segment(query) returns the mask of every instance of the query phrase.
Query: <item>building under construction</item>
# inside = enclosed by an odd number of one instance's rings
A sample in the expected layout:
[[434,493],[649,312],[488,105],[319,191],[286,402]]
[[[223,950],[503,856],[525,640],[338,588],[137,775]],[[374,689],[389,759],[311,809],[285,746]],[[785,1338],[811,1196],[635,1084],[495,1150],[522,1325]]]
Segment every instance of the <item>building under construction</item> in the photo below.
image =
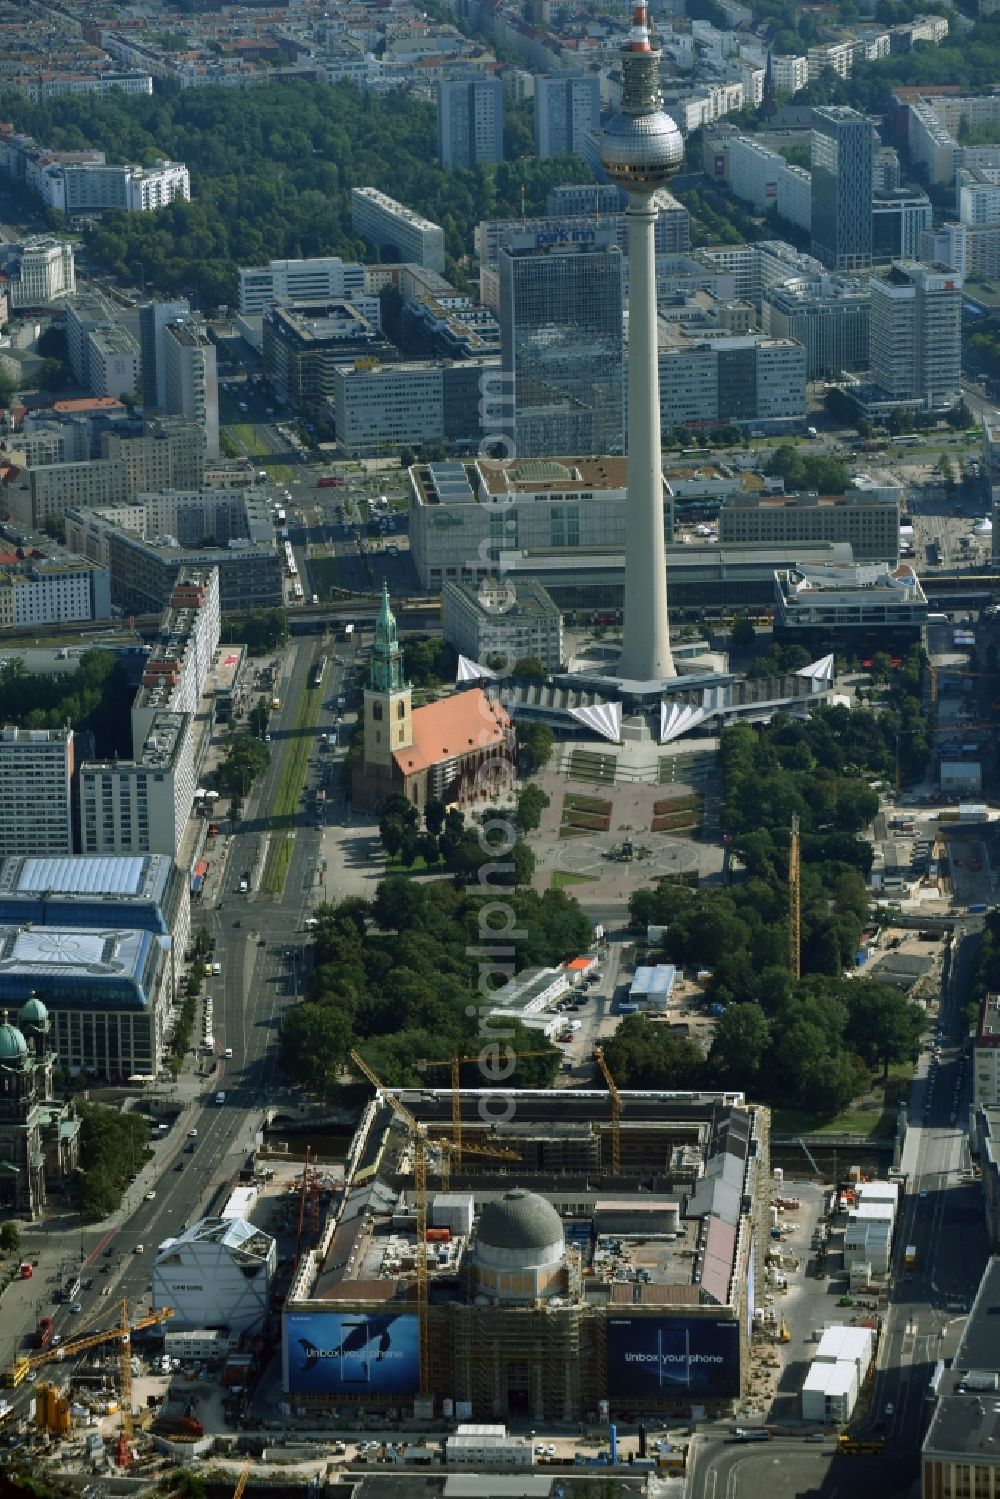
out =
[[769,1231],[769,1113],[735,1093],[540,1091],[380,1092],[366,1111],[348,1155],[345,1196],[296,1270],[283,1316],[283,1383],[289,1398],[300,1405],[430,1413],[431,1407],[462,1419],[573,1422],[635,1412],[688,1413],[693,1405],[721,1414],[738,1402],[747,1385],[756,1285],[762,1287]]

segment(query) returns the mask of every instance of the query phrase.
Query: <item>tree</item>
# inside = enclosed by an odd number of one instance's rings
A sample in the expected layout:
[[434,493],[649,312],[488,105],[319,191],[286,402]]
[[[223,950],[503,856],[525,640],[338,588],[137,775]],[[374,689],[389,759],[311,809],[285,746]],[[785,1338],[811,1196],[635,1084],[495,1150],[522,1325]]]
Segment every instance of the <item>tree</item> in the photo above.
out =
[[527,656],[516,661],[513,668],[512,674],[515,679],[523,680],[529,682],[543,683],[547,680],[548,674],[541,660],[536,656]]
[[536,830],[540,825],[542,812],[550,805],[550,799],[546,793],[532,783],[523,788],[518,797],[515,818],[519,831],[523,834]]
[[518,732],[519,747],[534,770],[541,770],[548,764],[552,756],[555,741],[553,732],[548,725],[541,723],[531,723]]
[[8,1219],[0,1227],[0,1251],[6,1254],[15,1254],[19,1252],[21,1244],[20,1232],[16,1224]]
[[349,1053],[352,1041],[351,1029],[345,1017],[331,1006],[305,1002],[295,1007],[286,1014],[282,1023],[280,1051],[281,1065],[298,1084],[321,1095],[329,1091]]
[[733,650],[742,653],[751,649],[756,638],[756,633],[752,619],[745,614],[738,614],[734,620],[731,632],[731,643]]
[[440,835],[445,822],[445,804],[436,798],[429,798],[425,806],[424,815],[425,826],[428,832],[436,838]]
[[767,1020],[761,1008],[756,1003],[731,1003],[726,1008],[717,1024],[708,1059],[710,1067],[718,1076],[722,1086],[752,1087],[760,1072],[770,1039],[770,1032]]
[[849,1017],[846,1038],[870,1066],[881,1065],[886,1079],[893,1063],[914,1061],[918,1058],[924,1022],[923,1012],[903,994],[887,985],[869,981],[855,981],[849,989]]

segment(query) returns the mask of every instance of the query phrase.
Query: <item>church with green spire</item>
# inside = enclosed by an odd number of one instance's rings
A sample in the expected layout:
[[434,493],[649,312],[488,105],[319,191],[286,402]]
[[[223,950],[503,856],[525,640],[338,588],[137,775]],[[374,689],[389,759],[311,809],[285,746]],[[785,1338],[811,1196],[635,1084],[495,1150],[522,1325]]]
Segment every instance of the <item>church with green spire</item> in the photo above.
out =
[[516,761],[513,724],[502,705],[478,688],[455,693],[413,710],[411,685],[406,681],[402,648],[387,586],[383,584],[381,605],[376,621],[367,685],[364,690],[363,761],[352,782],[352,798],[359,807],[374,810],[390,795],[402,794],[421,810],[429,798],[467,806],[511,785]]

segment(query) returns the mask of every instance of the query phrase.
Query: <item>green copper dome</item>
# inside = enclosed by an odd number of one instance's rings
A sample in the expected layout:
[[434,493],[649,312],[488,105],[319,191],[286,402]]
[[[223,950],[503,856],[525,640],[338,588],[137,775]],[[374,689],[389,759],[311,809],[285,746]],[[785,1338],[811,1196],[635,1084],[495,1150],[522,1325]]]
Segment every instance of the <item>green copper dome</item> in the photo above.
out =
[[0,1063],[16,1061],[27,1055],[28,1051],[27,1043],[21,1031],[5,1018],[0,1024]]
[[48,1025],[48,1015],[46,1007],[36,996],[31,996],[18,1013],[18,1019],[21,1024],[28,1025],[38,1028]]

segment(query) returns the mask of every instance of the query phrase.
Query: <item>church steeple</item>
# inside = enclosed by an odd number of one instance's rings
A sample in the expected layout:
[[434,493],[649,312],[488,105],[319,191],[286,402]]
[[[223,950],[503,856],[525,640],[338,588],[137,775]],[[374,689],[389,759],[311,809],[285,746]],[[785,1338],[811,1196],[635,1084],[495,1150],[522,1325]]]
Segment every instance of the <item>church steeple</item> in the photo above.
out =
[[398,639],[396,621],[391,609],[387,584],[383,582],[382,602],[375,624],[373,649],[369,677],[370,689],[380,692],[397,692],[405,688],[402,651]]

